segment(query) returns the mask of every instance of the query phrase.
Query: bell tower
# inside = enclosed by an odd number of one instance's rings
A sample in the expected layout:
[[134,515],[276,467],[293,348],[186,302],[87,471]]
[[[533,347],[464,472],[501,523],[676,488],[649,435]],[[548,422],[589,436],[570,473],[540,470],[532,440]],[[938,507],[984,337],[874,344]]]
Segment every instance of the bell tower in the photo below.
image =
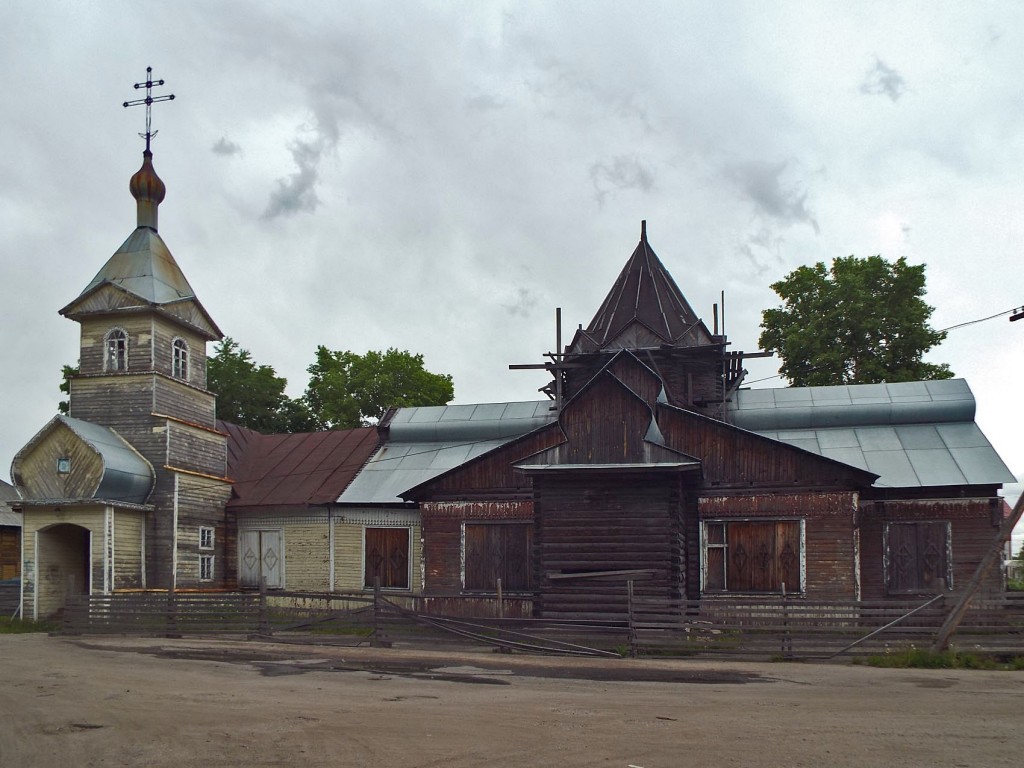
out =
[[153,79],[149,68],[146,81],[134,87],[146,89],[146,97],[123,106],[146,105],[145,147],[141,167],[130,179],[129,190],[136,202],[136,227],[80,294],[59,312],[80,325],[80,368],[70,382],[70,417],[115,430],[155,468],[156,482],[150,501],[154,508],[147,521],[147,581],[150,586],[197,585],[201,577],[195,556],[183,557],[180,550],[188,540],[199,537],[198,528],[222,527],[223,501],[211,504],[212,499],[226,498],[226,437],[216,430],[215,397],[206,387],[207,344],[224,336],[202,305],[158,231],[158,212],[168,190],[155,170],[151,148],[150,109],[154,102],[172,100],[174,95],[154,97],[151,89],[164,83]]

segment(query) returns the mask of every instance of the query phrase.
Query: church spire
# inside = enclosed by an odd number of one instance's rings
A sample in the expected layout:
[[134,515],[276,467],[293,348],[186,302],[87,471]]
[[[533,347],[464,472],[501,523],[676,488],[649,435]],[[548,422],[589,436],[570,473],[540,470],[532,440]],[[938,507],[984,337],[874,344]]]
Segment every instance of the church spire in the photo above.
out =
[[158,226],[158,205],[165,197],[166,187],[155,171],[152,161],[151,141],[157,132],[151,130],[151,108],[153,103],[172,100],[176,97],[172,94],[153,97],[152,92],[153,85],[164,86],[165,80],[152,80],[152,67],[147,67],[147,76],[145,81],[133,84],[136,90],[146,88],[146,98],[123,102],[123,107],[146,105],[146,132],[139,135],[145,139],[143,166],[130,179],[130,190],[137,203],[137,226],[150,228],[157,232]]
[[148,227],[156,231],[158,230],[158,204],[164,200],[166,192],[166,187],[155,171],[152,161],[152,152],[147,148],[144,152],[144,157],[142,166],[131,178],[129,186],[131,193],[137,202],[137,227]]

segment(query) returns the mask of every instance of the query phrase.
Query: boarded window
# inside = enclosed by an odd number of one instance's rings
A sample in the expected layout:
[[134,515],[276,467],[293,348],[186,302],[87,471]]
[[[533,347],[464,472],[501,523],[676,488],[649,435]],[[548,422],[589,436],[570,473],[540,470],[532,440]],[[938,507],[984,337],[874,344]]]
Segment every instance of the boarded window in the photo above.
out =
[[949,549],[949,524],[945,522],[914,522],[910,523],[890,523],[886,530],[887,547],[886,560],[888,592],[893,593],[937,593],[952,587],[951,580]]
[[409,569],[409,528],[382,528],[366,527],[365,532],[365,548],[364,587],[373,588],[378,578],[381,588],[408,589],[410,584]]
[[533,589],[531,558],[533,525],[528,523],[498,524],[466,523],[465,528],[465,590],[495,592],[500,578],[503,591],[528,591]]
[[773,593],[802,591],[801,574],[801,525],[799,521],[724,521],[704,523],[704,590],[708,592],[760,592]]

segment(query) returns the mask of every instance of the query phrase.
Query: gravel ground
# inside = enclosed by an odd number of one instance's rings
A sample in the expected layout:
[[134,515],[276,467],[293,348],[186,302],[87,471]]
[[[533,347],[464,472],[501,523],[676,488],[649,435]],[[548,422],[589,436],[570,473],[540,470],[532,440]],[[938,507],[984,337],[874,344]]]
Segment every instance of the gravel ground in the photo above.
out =
[[769,664],[688,660],[574,659],[498,654],[487,651],[345,648],[208,639],[82,638],[0,635],[0,766],[486,766],[600,766],[654,768],[680,766],[1020,766],[1024,758],[1024,672],[893,670],[826,664]]

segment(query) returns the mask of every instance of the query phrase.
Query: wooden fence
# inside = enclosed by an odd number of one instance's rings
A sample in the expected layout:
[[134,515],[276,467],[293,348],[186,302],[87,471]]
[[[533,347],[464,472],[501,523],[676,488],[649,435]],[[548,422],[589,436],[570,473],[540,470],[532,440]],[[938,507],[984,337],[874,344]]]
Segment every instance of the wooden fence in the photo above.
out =
[[[482,618],[460,615],[457,597],[444,600],[445,614],[430,610],[438,605],[408,597],[397,600],[379,593],[274,593],[189,593],[143,592],[85,596],[72,599],[65,609],[63,631],[72,634],[106,633],[174,635],[204,633],[239,633],[299,642],[389,645],[393,644],[482,643],[514,650],[582,655],[634,654],[641,655],[822,659],[841,654],[876,654],[909,646],[928,647],[953,602],[949,596],[917,601],[818,602],[799,599],[712,599],[672,602],[633,597],[626,621],[551,620],[519,617]],[[993,654],[1024,655],[1024,593],[1012,593],[974,603],[953,640],[955,648]]]

